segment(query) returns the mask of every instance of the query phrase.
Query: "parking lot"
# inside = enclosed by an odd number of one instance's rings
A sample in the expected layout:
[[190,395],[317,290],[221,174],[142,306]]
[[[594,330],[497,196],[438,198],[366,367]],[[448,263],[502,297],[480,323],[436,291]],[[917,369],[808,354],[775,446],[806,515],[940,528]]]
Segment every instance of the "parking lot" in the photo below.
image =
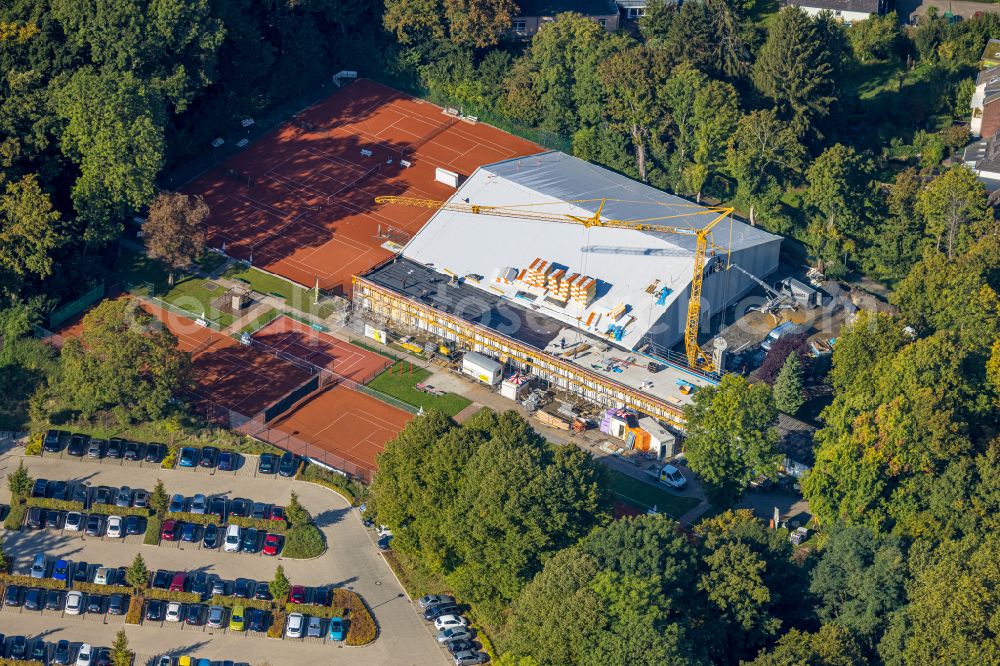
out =
[[[252,639],[247,633],[163,621],[126,628],[134,649],[143,655],[194,654],[200,657],[275,664],[302,663],[311,659],[356,664],[423,664],[446,663],[446,657],[378,553],[372,533],[364,528],[357,513],[342,497],[323,487],[276,476],[255,477],[249,458],[235,473],[160,469],[158,464],[124,461],[93,462],[51,454],[38,458],[23,458],[31,476],[74,483],[152,489],[159,477],[169,492],[191,497],[198,493],[247,498],[255,502],[286,506],[293,488],[325,537],[329,549],[316,560],[304,561],[202,548],[202,543],[172,542],[168,547],[144,546],[140,538],[92,537],[59,529],[24,530],[7,536],[6,550],[21,562],[42,551],[52,558],[87,561],[90,565],[125,566],[140,552],[151,570],[210,572],[228,580],[244,577],[266,582],[273,578],[275,566],[281,562],[291,583],[309,586],[343,586],[360,594],[370,608],[379,627],[379,638],[369,646],[353,647],[325,639]],[[110,645],[121,624],[119,618],[104,614],[64,616],[60,611],[3,610],[3,634],[87,642],[97,645]],[[1,497],[7,498],[6,475],[16,467],[24,450],[6,444],[0,457]]]

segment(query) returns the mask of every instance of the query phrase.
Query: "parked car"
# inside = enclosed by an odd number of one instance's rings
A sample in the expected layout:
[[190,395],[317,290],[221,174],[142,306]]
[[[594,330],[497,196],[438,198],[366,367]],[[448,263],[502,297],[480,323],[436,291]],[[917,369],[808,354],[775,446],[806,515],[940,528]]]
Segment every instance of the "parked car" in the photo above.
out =
[[99,459],[103,456],[102,441],[98,439],[92,439],[89,444],[86,454],[88,458],[95,459]]
[[48,644],[42,639],[36,639],[32,645],[29,659],[35,661],[44,662],[47,657],[48,651]]
[[100,567],[95,571],[94,582],[95,585],[109,585],[114,583],[110,582],[113,580],[115,574],[113,569],[109,567]]
[[267,601],[271,601],[273,597],[270,591],[268,582],[261,581],[256,584],[254,592],[254,599]]
[[69,444],[67,448],[67,454],[76,457],[82,457],[87,449],[87,439],[85,435],[75,434],[71,436]]
[[132,491],[130,487],[126,486],[122,486],[117,492],[115,500],[115,505],[120,508],[126,508],[131,505]]
[[231,609],[229,627],[229,631],[245,631],[245,613],[243,605],[236,605]]
[[145,489],[136,489],[133,491],[132,506],[136,508],[148,508],[149,494]]
[[231,516],[249,517],[251,505],[250,501],[244,498],[235,498],[230,502],[229,512]]
[[28,648],[28,640],[22,635],[12,636],[10,640],[10,645],[7,652],[7,658],[14,660],[23,660],[27,658]]
[[181,571],[175,573],[169,587],[169,591],[174,592],[181,592],[185,591],[187,576],[186,572]]
[[64,481],[59,480],[50,483],[47,489],[46,497],[59,501],[64,501],[68,499],[68,484]]
[[35,555],[30,571],[30,578],[44,578],[48,567],[48,563],[46,555],[42,553],[39,553]]
[[260,532],[254,528],[248,528],[243,530],[243,534],[241,544],[241,551],[248,553],[256,553],[259,548],[259,536]]
[[128,568],[124,566],[120,566],[114,571],[113,580],[115,585],[127,585],[126,579],[127,573]]
[[104,607],[105,599],[104,595],[94,594],[89,594],[87,597],[86,613],[98,614],[102,612]]
[[236,598],[247,599],[251,598],[254,594],[256,583],[255,581],[247,578],[237,578],[235,582],[233,594]]
[[178,465],[181,467],[193,467],[197,466],[200,457],[197,449],[192,447],[184,447],[180,449],[180,454],[178,458]]
[[61,665],[60,666],[68,664],[70,659],[70,645],[69,641],[64,639],[57,642],[57,643],[53,652],[52,663]]
[[181,603],[177,602],[169,602],[166,607],[165,618],[166,621],[175,622],[180,622],[182,619],[183,607]]
[[65,531],[81,531],[83,527],[84,517],[82,513],[75,511],[71,511],[66,514],[64,526]]
[[439,631],[436,633],[436,638],[439,643],[447,643],[454,640],[472,639],[472,634],[467,627],[461,626],[444,629]]
[[268,517],[270,520],[277,521],[286,522],[287,520],[284,507],[275,505],[271,507],[269,513]]
[[108,440],[106,455],[108,458],[119,459],[123,458],[124,454],[124,440],[117,438],[112,438]]
[[242,532],[240,526],[236,525],[228,525],[224,542],[224,551],[232,553],[239,552],[241,546],[242,536]]
[[97,514],[90,514],[87,519],[85,530],[85,535],[96,537],[101,535],[103,531],[103,520],[101,515]]
[[110,538],[120,538],[124,537],[124,519],[120,516],[112,515],[107,518],[106,536]]
[[288,615],[287,619],[285,635],[290,638],[301,638],[303,634],[305,619],[304,615],[300,613],[294,612]]
[[53,567],[52,576],[54,580],[66,582],[69,577],[69,569],[70,567],[69,562],[64,559],[58,559]]
[[435,628],[439,630],[456,627],[463,627],[467,626],[468,622],[464,617],[454,614],[447,614],[438,617],[434,620]]
[[89,566],[87,562],[83,561],[77,561],[73,564],[72,571],[72,580],[75,582],[89,582]]
[[227,596],[227,581],[219,578],[213,578],[211,585],[211,596],[221,595],[223,596]]
[[94,660],[93,666],[112,666],[111,649],[106,647],[102,647],[97,650]]
[[259,456],[258,467],[258,473],[270,475],[276,473],[278,460],[274,454],[270,453],[263,453]]
[[34,481],[31,492],[31,497],[36,498],[42,498],[46,497],[48,485],[48,480],[41,478],[39,478]]
[[173,520],[167,520],[162,524],[161,533],[161,539],[167,541],[178,541],[180,532],[179,531],[180,522]]
[[460,639],[448,642],[446,646],[452,654],[469,650],[473,650],[477,649],[477,645],[473,641],[466,639]]
[[97,504],[113,504],[116,491],[112,488],[107,486],[99,486],[96,490],[94,502]]
[[300,463],[300,461],[298,457],[290,452],[285,452],[280,458],[278,466],[278,475],[285,477],[294,477],[298,470]]
[[67,615],[78,615],[82,613],[84,609],[84,598],[83,593],[75,590],[73,590],[67,593],[66,598],[65,611]]
[[126,613],[128,606],[128,595],[116,594],[110,595],[108,602],[108,614],[113,615],[123,615]]
[[164,602],[157,600],[148,600],[146,603],[145,619],[149,621],[162,621],[164,617]]
[[40,610],[44,604],[44,590],[37,588],[29,588],[25,591],[24,598],[24,602],[23,606],[25,610]]
[[31,529],[40,529],[44,523],[44,510],[39,507],[30,507],[28,510],[26,520],[26,526]]
[[44,523],[47,528],[57,529],[60,524],[60,520],[64,514],[64,512],[59,510],[47,509],[44,513]]
[[87,643],[82,643],[77,651],[77,658],[75,662],[75,666],[92,666],[92,662],[94,655],[93,647]]
[[63,433],[58,430],[48,430],[43,441],[43,449],[47,452],[56,452],[60,450],[61,437]]
[[276,534],[267,534],[265,537],[262,551],[264,555],[272,556],[276,556],[280,550],[281,546],[281,536]]
[[10,584],[6,587],[4,595],[4,606],[18,607],[22,605],[23,601],[23,588],[17,585]]
[[225,520],[226,516],[227,502],[225,497],[211,497],[209,503],[208,514],[216,516],[221,520]]
[[144,534],[145,530],[144,520],[140,517],[135,515],[131,515],[125,518],[125,531],[127,535],[133,535]]
[[204,623],[205,611],[206,607],[202,604],[191,604],[186,607],[186,612],[184,621],[187,625],[194,626],[200,626]]
[[46,591],[45,600],[45,609],[48,610],[58,611],[63,609],[64,599],[64,593],[59,590],[50,589]]
[[267,631],[269,625],[270,615],[268,612],[260,609],[249,609],[247,612],[248,627],[250,631],[261,632]]
[[181,494],[174,494],[171,498],[168,507],[168,513],[178,513],[184,511],[186,502],[186,498]]
[[181,528],[180,541],[189,543],[193,543],[197,541],[197,524],[184,522]]
[[207,499],[205,495],[200,493],[194,495],[191,500],[189,512],[194,514],[203,515],[206,513],[208,505]]
[[234,471],[238,466],[239,457],[237,453],[225,451],[219,454],[217,467],[219,471]]
[[202,449],[199,462],[199,466],[211,469],[217,466],[219,450],[214,447],[209,446]]
[[346,630],[344,620],[339,617],[334,617],[329,620],[328,633],[328,639],[336,641],[343,641],[346,637]]
[[207,619],[207,626],[214,628],[221,628],[225,622],[226,616],[225,608],[218,606],[211,606],[209,609]]
[[320,617],[314,616],[309,616],[307,620],[306,631],[306,637],[312,637],[319,638],[323,636],[322,620]]
[[251,507],[251,518],[259,520],[267,519],[269,515],[269,506],[266,504],[258,502],[254,502]]
[[124,456],[127,461],[137,461],[142,459],[141,443],[129,441],[125,443]]
[[190,592],[199,595],[200,597],[204,597],[208,594],[210,582],[208,574],[202,571],[194,573],[190,578]]
[[299,585],[295,585],[291,587],[289,594],[289,602],[296,604],[301,604],[306,602],[306,587]]
[[427,607],[424,611],[423,616],[425,620],[432,621],[444,615],[457,614],[462,611],[456,603],[445,603]]
[[488,657],[486,654],[475,650],[467,650],[455,653],[453,658],[455,666],[471,666],[487,663]]
[[218,548],[219,534],[219,527],[215,524],[209,524],[205,526],[204,525],[202,539],[204,548],[209,549],[214,549]]
[[85,509],[88,508],[90,497],[90,485],[85,482],[74,485],[71,496],[72,501],[82,503]]
[[164,570],[157,570],[152,577],[151,587],[155,589],[166,589],[168,588],[173,575],[171,572]]
[[161,462],[164,455],[164,449],[163,445],[155,443],[149,443],[146,447],[145,457],[144,458],[146,462],[153,463],[157,463]]

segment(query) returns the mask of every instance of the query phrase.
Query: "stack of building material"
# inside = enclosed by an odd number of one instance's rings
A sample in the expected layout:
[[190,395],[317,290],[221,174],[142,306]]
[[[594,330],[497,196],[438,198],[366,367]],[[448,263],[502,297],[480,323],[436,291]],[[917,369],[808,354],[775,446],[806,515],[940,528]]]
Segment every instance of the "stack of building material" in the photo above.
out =
[[522,279],[527,285],[543,289],[547,288],[548,277],[553,269],[551,262],[536,257],[525,272]]
[[511,267],[504,267],[499,272],[498,276],[496,277],[496,281],[503,284],[511,284],[518,278],[518,272],[517,268]]
[[643,452],[649,451],[651,443],[651,437],[650,433],[640,427],[630,427],[626,426],[626,441],[632,440],[632,446],[628,448]]
[[630,425],[634,426],[634,415],[627,410],[619,408],[610,408],[604,412],[601,419],[600,426],[601,432],[616,437],[620,439],[624,439],[628,431]]
[[593,278],[586,275],[577,274],[569,279],[570,285],[570,298],[574,301],[581,304],[586,307],[593,301],[596,296],[597,281]]

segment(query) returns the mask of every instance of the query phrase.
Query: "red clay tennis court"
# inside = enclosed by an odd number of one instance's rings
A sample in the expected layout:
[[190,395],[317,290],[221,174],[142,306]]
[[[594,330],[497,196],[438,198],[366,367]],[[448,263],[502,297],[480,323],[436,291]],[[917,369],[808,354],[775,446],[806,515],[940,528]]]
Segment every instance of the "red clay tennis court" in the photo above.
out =
[[305,324],[286,316],[281,316],[253,334],[254,344],[263,349],[271,349],[297,358],[309,364],[329,370],[336,375],[365,384],[392,364],[390,360],[378,354],[368,351],[313,328]]
[[434,180],[435,168],[442,167],[466,177],[481,165],[541,152],[541,147],[484,124],[472,123],[444,113],[443,109],[372,81],[360,79],[319,102],[184,188],[185,193],[203,195],[211,210],[208,233],[209,244],[231,255],[311,288],[317,280],[321,288],[343,295],[349,294],[351,278],[393,255],[384,245],[397,248],[409,240],[433,214],[433,210],[374,204],[375,195],[399,195],[444,200],[455,190]]
[[376,470],[375,456],[383,450],[386,443],[397,435],[413,417],[413,415],[382,402],[375,398],[338,384],[314,396],[289,413],[280,417],[271,426],[345,460],[371,473]]

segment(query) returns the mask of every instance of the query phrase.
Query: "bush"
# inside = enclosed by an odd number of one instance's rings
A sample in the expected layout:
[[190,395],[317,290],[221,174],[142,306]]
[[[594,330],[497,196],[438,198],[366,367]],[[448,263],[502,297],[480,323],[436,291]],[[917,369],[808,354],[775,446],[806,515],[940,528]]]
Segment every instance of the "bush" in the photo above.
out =
[[213,605],[231,608],[238,605],[247,608],[251,608],[269,611],[274,611],[274,603],[270,601],[253,599],[239,599],[229,596],[214,595],[211,599],[209,603]]
[[44,434],[40,432],[30,433],[28,442],[25,448],[25,455],[32,456],[40,456],[42,452]]
[[219,517],[211,514],[198,514],[187,512],[177,512],[165,514],[164,520],[172,520],[201,525],[206,525],[211,524],[220,525]]
[[8,531],[15,531],[20,530],[24,522],[26,513],[28,508],[25,504],[18,502],[11,505],[10,510],[3,523],[4,529]]
[[161,469],[173,469],[175,468],[178,455],[179,447],[174,447],[169,449],[161,462]]
[[45,589],[66,590],[66,581],[59,581],[49,578],[34,578],[24,575],[4,574],[0,576],[0,581],[7,585],[15,585],[23,587],[32,587]]
[[202,602],[199,594],[190,592],[181,592],[150,588],[145,591],[145,595],[146,599],[153,599],[171,602],[177,602],[189,604],[198,603]]
[[361,598],[356,594],[352,592],[350,605],[348,606],[349,616],[349,621],[346,641],[348,645],[356,646],[365,645],[372,642],[376,639],[378,632],[374,619]]
[[149,545],[159,545],[160,537],[162,526],[162,522],[160,518],[156,516],[150,516],[147,521],[147,526],[144,538],[144,544]]
[[0,666],[44,666],[43,662],[34,660],[23,660],[4,658],[0,658]]
[[125,617],[125,624],[139,625],[141,620],[143,605],[145,600],[143,596],[135,595],[130,600],[129,607]]
[[289,531],[287,523],[283,521],[264,519],[259,519],[246,517],[230,516],[228,520],[229,524],[238,525],[242,528],[253,528],[267,532],[279,534],[285,534]]
[[118,594],[131,595],[134,591],[131,587],[118,585],[99,585],[92,583],[85,583],[73,582],[72,589],[88,594],[99,594],[103,595]]
[[306,463],[300,471],[298,476],[300,480],[312,482],[326,487],[344,496],[354,507],[364,501],[368,491],[366,486],[360,482],[349,478],[343,475],[328,471],[316,465]]
[[268,629],[267,634],[268,638],[282,638],[285,629],[286,615],[283,611],[275,611],[271,624]]
[[80,502],[60,500],[44,498],[28,498],[25,500],[27,507],[39,507],[44,509],[64,511],[76,511],[80,512],[84,511],[84,504]]
[[110,504],[93,504],[87,512],[91,514],[98,514],[106,516],[114,515],[121,516],[128,516],[133,515],[148,518],[151,513],[150,509],[129,507],[120,507]]
[[287,534],[282,555],[287,558],[294,559],[308,559],[320,556],[327,549],[322,532],[313,524],[306,524],[290,529]]
[[345,617],[346,612],[346,608],[337,606],[324,606],[309,604],[296,604],[288,603],[283,607],[287,613],[298,612],[306,615],[325,618],[340,617]]

